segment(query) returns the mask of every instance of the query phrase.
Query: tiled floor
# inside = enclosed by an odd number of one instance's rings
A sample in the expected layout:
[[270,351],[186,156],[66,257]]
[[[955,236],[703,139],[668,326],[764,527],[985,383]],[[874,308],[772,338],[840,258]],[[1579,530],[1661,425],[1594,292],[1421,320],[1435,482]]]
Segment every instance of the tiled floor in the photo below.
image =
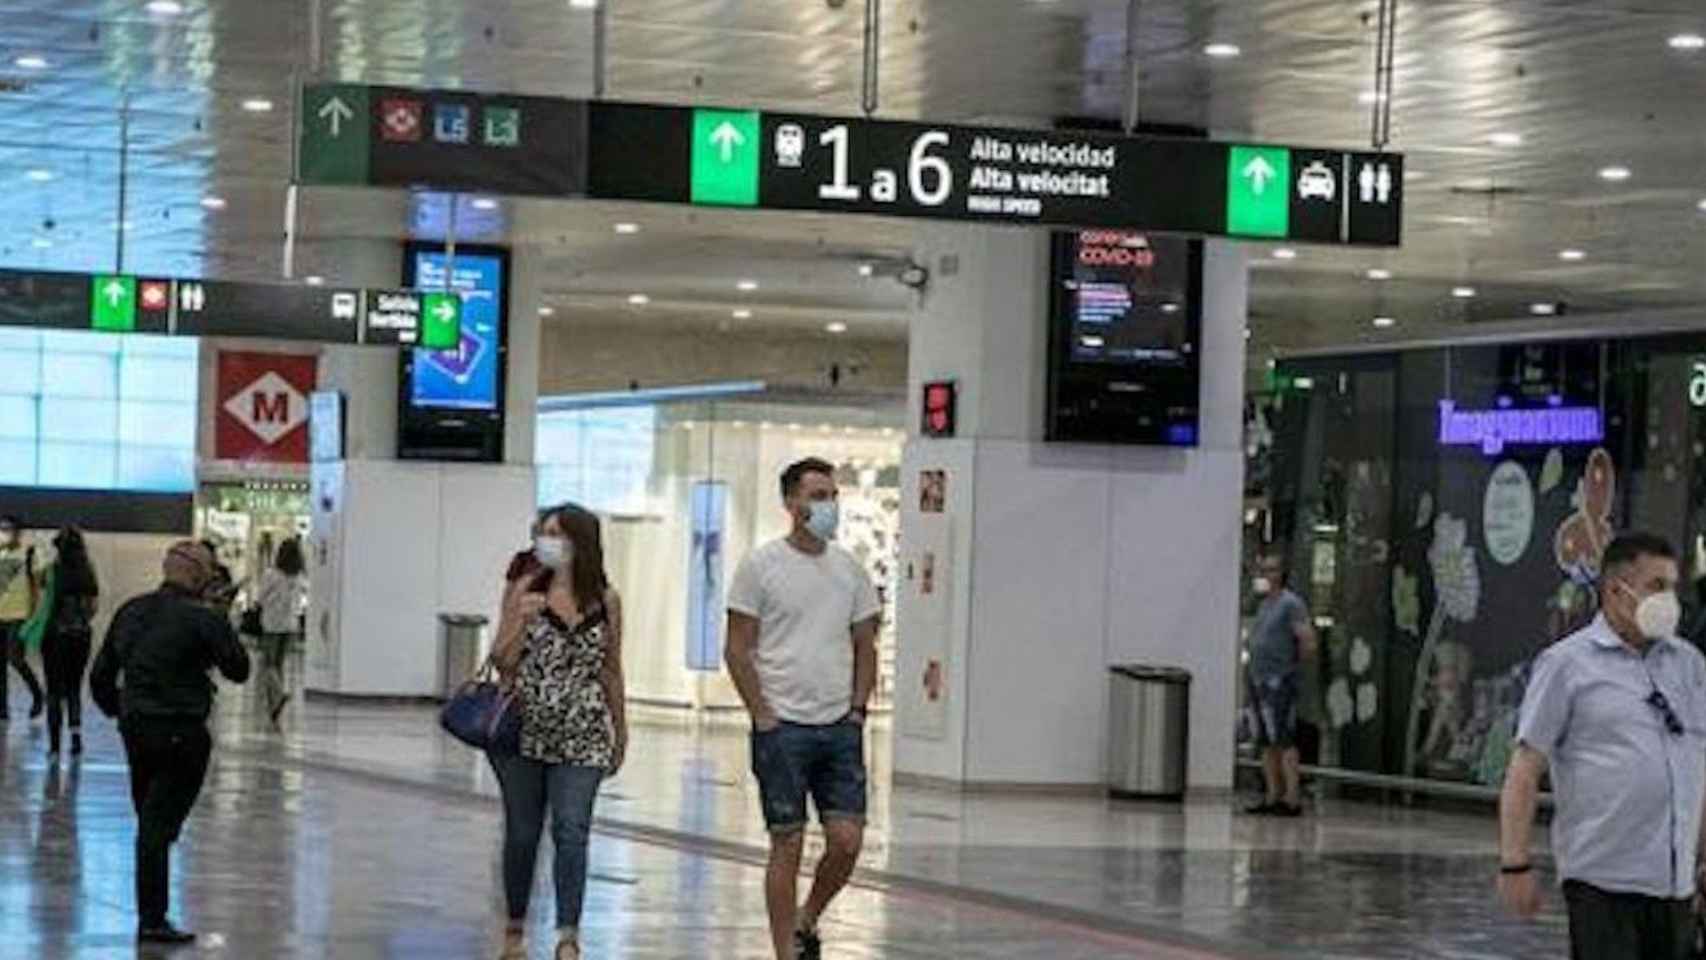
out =
[[[1203,800],[1184,807],[1110,805],[1099,800],[971,797],[876,787],[867,870],[830,920],[830,957],[1210,958],[1215,956],[1500,958],[1563,955],[1562,920],[1555,906],[1535,925],[1499,917],[1491,898],[1493,819],[1337,804],[1301,823],[1255,820],[1233,814],[1230,800]],[[194,954],[242,957],[482,957],[496,906],[497,812],[490,774],[470,752],[436,733],[430,709],[310,704],[293,708],[284,738],[261,731],[238,697],[228,695],[216,723],[220,743],[214,775],[187,835],[176,883],[185,918],[215,935]],[[629,768],[605,787],[586,922],[589,957],[764,957],[761,833],[740,729],[653,715],[638,722]],[[106,723],[95,725],[90,757],[57,771],[44,766],[40,729],[15,720],[0,739],[0,957],[131,957],[130,819],[122,755]],[[874,782],[886,786],[887,757],[874,736]]]

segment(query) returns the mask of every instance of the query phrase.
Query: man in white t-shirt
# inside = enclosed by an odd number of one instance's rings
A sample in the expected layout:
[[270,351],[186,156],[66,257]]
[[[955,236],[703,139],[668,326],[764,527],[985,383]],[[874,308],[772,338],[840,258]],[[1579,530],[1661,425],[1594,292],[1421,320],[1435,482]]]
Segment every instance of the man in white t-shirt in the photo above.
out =
[[[865,710],[877,676],[876,638],[882,604],[870,579],[853,555],[833,543],[839,522],[838,495],[832,464],[812,458],[790,466],[781,477],[782,499],[793,523],[789,536],[756,549],[740,566],[730,586],[726,663],[752,719],[752,766],[759,785],[764,816],[773,840],[765,889],[776,960],[818,960],[822,953],[817,921],[852,875],[862,843],[866,809],[866,774],[863,749]],[[797,883],[802,857],[809,795],[825,831],[826,849],[804,908],[797,903]]]

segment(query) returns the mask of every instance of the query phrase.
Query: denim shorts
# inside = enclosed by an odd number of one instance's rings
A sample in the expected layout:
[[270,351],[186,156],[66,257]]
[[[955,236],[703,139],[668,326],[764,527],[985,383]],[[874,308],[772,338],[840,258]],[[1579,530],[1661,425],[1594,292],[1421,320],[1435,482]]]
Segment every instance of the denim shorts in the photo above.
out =
[[804,828],[808,819],[806,802],[809,795],[820,821],[865,819],[867,804],[867,775],[864,762],[863,727],[852,723],[812,726],[784,722],[773,730],[751,734],[752,768],[759,785],[766,827],[773,833],[790,833]]
[[1298,719],[1297,703],[1299,682],[1296,674],[1292,673],[1276,678],[1260,679],[1250,678],[1250,705],[1256,717],[1256,745],[1263,747],[1288,748],[1295,746],[1297,741]]

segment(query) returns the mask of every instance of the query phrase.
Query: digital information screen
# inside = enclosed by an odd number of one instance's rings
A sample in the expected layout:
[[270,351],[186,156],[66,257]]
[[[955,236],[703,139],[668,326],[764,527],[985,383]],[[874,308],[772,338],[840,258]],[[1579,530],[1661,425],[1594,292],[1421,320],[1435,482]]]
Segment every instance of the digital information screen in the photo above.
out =
[[1199,442],[1202,241],[1110,229],[1056,233],[1053,242],[1047,440],[1059,442],[1116,443],[1192,447]]
[[[454,350],[415,350],[409,401],[416,407],[484,411],[497,411],[499,404],[504,288],[503,263],[497,255],[459,252],[455,259],[455,279],[449,287],[462,295],[460,341]],[[411,287],[423,291],[446,290],[446,256],[443,252],[416,250],[413,255]]]

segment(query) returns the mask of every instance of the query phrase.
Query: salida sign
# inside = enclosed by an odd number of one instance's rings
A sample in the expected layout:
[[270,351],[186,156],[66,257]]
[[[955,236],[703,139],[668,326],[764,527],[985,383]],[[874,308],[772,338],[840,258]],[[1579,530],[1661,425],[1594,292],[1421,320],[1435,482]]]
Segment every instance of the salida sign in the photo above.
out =
[[218,403],[215,445],[215,459],[251,462],[305,464],[309,459],[309,396],[316,390],[317,358],[309,355],[222,351],[218,358]]

